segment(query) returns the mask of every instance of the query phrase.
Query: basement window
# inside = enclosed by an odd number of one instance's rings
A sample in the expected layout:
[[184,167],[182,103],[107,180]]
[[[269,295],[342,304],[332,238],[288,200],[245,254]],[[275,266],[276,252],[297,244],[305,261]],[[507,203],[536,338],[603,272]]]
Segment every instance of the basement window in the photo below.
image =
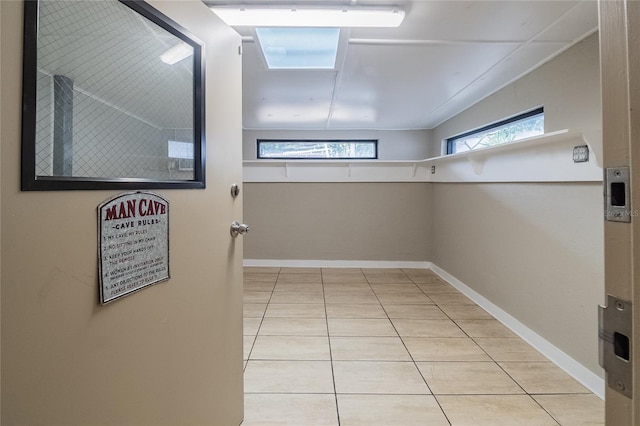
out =
[[259,139],[257,142],[257,159],[363,159],[378,159],[377,140],[263,140]]
[[452,154],[476,150],[519,140],[544,134],[544,113],[543,106],[534,110],[509,118],[500,121],[447,139],[446,154]]

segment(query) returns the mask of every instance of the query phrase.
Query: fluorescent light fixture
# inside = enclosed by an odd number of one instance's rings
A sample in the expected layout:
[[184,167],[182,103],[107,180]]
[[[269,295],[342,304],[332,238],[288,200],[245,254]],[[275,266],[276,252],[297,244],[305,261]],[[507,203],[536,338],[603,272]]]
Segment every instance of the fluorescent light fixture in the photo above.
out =
[[340,28],[255,28],[256,34],[269,69],[331,69],[335,67],[340,31]]
[[172,65],[181,61],[193,55],[194,51],[193,47],[185,43],[181,43],[169,49],[160,56],[161,61],[167,64]]
[[214,6],[210,9],[230,26],[290,27],[398,27],[403,20],[405,15],[404,11],[390,8],[357,8],[353,7],[335,8],[305,8],[291,7],[271,8],[263,7],[255,8],[244,6],[240,7]]

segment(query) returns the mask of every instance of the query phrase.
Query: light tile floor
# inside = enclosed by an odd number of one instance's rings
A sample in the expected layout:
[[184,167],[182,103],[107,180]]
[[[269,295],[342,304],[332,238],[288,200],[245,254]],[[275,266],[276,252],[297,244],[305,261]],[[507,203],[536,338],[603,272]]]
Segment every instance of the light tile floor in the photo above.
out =
[[456,425],[603,425],[604,403],[450,285],[428,270],[406,269],[245,268],[244,291],[245,426],[264,425],[364,425],[368,426]]

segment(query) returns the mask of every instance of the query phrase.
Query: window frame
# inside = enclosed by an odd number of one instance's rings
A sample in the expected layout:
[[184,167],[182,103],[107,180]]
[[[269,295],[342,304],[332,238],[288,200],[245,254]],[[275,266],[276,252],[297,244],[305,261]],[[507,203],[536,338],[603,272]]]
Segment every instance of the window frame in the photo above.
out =
[[194,165],[193,180],[167,180],[148,178],[115,177],[69,176],[41,176],[36,173],[36,105],[38,38],[40,14],[40,0],[28,0],[24,2],[23,61],[22,108],[23,112],[21,130],[21,191],[107,190],[172,189],[206,189],[205,76],[205,44],[187,29],[146,2],[134,0],[116,0],[147,20],[159,26],[179,40],[193,47],[193,84],[191,89],[193,96]]
[[[453,152],[453,145],[456,140],[479,133],[485,132],[492,129],[500,127],[522,120],[539,115],[544,116],[544,107],[542,106],[523,113],[489,124],[482,127],[459,134],[445,139],[446,143],[446,155],[456,154],[458,152]],[[470,152],[475,150],[473,150],[463,152]]]
[[[259,160],[315,160],[325,161],[340,160],[352,160],[357,161],[378,160],[379,158],[378,139],[256,139],[256,158]],[[310,144],[327,143],[372,143],[374,148],[374,157],[291,157],[287,156],[273,157],[267,157],[261,156],[260,149],[260,145],[263,143],[306,143]]]

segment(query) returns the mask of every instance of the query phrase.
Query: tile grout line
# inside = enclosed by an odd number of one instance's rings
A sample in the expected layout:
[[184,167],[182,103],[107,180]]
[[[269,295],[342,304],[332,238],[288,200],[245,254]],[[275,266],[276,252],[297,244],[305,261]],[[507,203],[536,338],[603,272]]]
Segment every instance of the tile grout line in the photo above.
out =
[[[435,306],[443,312],[446,317],[456,325],[464,334],[468,338],[476,344],[489,358],[493,364],[494,364],[502,371],[522,390],[523,394],[527,396],[531,399],[547,413],[555,421],[559,424],[556,419],[527,392],[518,381],[517,381],[508,373],[504,369],[494,357],[489,354],[481,345],[476,342],[475,338],[470,335],[448,314],[444,311],[436,301],[434,301]],[[428,297],[433,301],[427,292],[409,277],[414,284]],[[434,397],[440,406],[440,401],[438,400],[438,396],[460,395],[461,394],[441,394],[437,395],[433,394]],[[479,395],[513,395],[511,394],[473,394],[474,396]],[[420,372],[421,376],[422,372]]]
[[[532,396],[536,394],[532,394],[525,390],[523,386],[510,374],[508,373],[498,361],[495,361],[499,368],[512,380],[520,387],[531,400],[554,420],[557,424],[561,426],[560,421],[539,402]],[[558,393],[558,395],[574,395],[574,393]],[[530,363],[529,361],[519,361],[524,362]],[[544,363],[544,361],[540,361],[540,363]],[[501,361],[504,362],[510,362],[508,361]]]
[[[430,391],[433,397],[448,423],[452,426],[452,422],[442,406],[440,401],[429,385],[428,382],[419,368],[413,356],[406,346],[404,341],[398,332],[398,334],[402,342],[410,356],[415,366],[423,380],[426,384]],[[411,281],[415,285],[432,301],[433,301],[435,306],[451,321],[453,321],[429,296],[423,289],[419,286],[407,275],[407,276]],[[383,308],[384,310],[384,305]],[[395,324],[394,327],[395,329]]]
[[[505,371],[495,359],[481,346],[476,342],[475,338],[470,335],[448,314],[435,302],[434,302],[437,307],[442,311],[447,318],[451,321],[476,345],[487,355],[493,364],[494,364],[510,378],[524,393],[529,396],[529,395],[519,383]],[[424,291],[422,288],[418,286],[423,293]],[[437,396],[433,395],[436,399],[437,401]],[[440,404],[439,400],[437,404]],[[425,293],[427,296],[429,295]]]
[[[547,410],[529,393],[524,389],[522,385],[505,370],[494,357],[489,354],[476,340],[476,339],[464,330],[457,322],[441,309],[439,304],[434,301],[435,305],[470,339],[490,358],[493,364],[494,364],[510,378],[523,392],[527,396],[559,425],[561,425],[559,421]],[[418,288],[428,297],[432,300],[428,293],[427,293],[418,285]],[[494,394],[496,395],[513,395],[511,394]],[[434,397],[437,401],[437,397],[435,394]],[[447,396],[445,393],[441,395]],[[493,394],[485,394],[488,396]],[[440,404],[439,400],[437,404]],[[474,303],[474,305],[478,305]]]
[[[446,419],[451,426],[451,421],[448,416],[441,404],[441,402],[436,394],[435,395],[429,386],[426,379],[418,367],[416,362],[413,357],[413,356],[407,348],[410,356],[414,362],[414,364],[418,370],[419,373],[431,392],[434,399],[438,405]],[[421,292],[425,294],[444,315],[457,326],[462,330],[462,332],[466,334],[450,316],[444,312],[436,302],[431,299],[427,293],[409,277],[408,277],[411,281],[415,285],[419,288]],[[404,340],[400,337],[404,346]],[[384,310],[384,305],[383,308]],[[406,344],[405,347],[406,349]]]
[[[253,350],[257,341],[258,336],[263,323],[266,316],[266,313],[269,307],[269,305],[279,278],[280,276],[280,272],[282,268],[278,268],[278,272],[272,289],[270,293],[271,293],[267,302],[265,306],[265,309],[260,318],[260,322],[256,331],[256,334],[252,344],[249,352],[247,355],[247,361],[245,366],[242,373],[244,373],[249,364]],[[244,280],[244,273],[243,275],[243,282]],[[243,320],[244,323],[244,317]]]
[[[434,400],[437,404],[442,413],[446,420],[450,426],[452,424],[449,418],[435,395],[432,390],[427,381],[418,367],[416,362],[413,356],[409,350],[397,329],[395,325],[389,316],[387,311],[375,292],[371,286],[369,279],[365,276],[366,280],[379,302],[388,320],[391,324],[397,334],[412,362],[414,367],[422,379]],[[408,277],[404,271],[401,272],[413,283],[413,281]]]
[[559,425],[557,426],[562,426],[559,419],[558,419],[536,400],[531,394],[527,393],[530,399],[546,413]]
[[327,332],[327,336],[329,349],[329,353],[331,369],[332,379],[334,391],[334,398],[336,406],[336,411],[338,426],[341,424],[340,417],[340,412],[338,402],[337,391],[334,368],[332,351],[331,344],[331,335],[329,331],[327,307],[326,306],[326,298],[325,294],[324,281],[324,273],[321,267],[321,281],[323,296],[323,305],[325,313],[325,323]]

